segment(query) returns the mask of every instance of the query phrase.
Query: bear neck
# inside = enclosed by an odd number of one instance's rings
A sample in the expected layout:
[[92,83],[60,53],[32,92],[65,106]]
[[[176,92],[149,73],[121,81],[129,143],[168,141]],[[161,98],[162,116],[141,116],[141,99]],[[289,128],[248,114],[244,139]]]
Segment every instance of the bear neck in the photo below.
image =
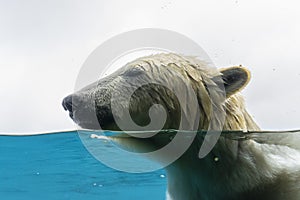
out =
[[[199,159],[198,154],[204,137],[197,135],[194,141],[188,150],[176,161],[166,168],[168,180],[168,191],[167,198],[174,200],[187,200],[202,199],[217,200],[222,199],[227,200],[232,200],[239,196],[240,189],[235,190],[235,184],[241,182],[243,179],[245,184],[240,186],[248,189],[254,187],[255,183],[249,182],[249,176],[257,176],[256,172],[252,162],[247,160],[238,160],[239,141],[227,140],[221,136],[214,148],[205,158]],[[224,104],[226,113],[225,123],[222,130],[241,130],[245,131],[252,130],[260,130],[258,126],[254,121],[245,108],[243,97],[239,93],[228,98]],[[248,170],[243,167],[253,166],[250,172],[254,174],[245,174],[242,170]],[[233,170],[238,166],[235,165],[239,165],[241,169],[238,172]]]
[[252,131],[256,131],[260,130],[259,126],[256,123],[245,108],[245,104],[244,99],[241,94],[237,93],[238,94],[233,95],[226,100],[225,104],[226,118],[225,123],[223,127],[223,130],[235,130]]

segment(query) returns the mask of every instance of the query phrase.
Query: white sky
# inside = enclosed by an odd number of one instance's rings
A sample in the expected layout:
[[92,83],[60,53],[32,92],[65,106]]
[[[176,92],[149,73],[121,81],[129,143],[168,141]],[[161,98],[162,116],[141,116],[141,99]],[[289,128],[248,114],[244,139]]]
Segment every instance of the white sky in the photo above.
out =
[[73,123],[61,106],[62,98],[73,92],[76,77],[82,64],[90,53],[104,41],[117,34],[139,28],[160,28],[172,30],[183,34],[197,42],[208,54],[217,66],[222,67],[241,64],[249,68],[252,73],[252,80],[244,92],[249,110],[263,129],[289,129],[300,128],[300,90],[300,55],[300,10],[299,1],[260,0],[184,0],[167,1],[163,0],[89,1],[74,1],[54,0],[44,1],[0,0],[0,132],[35,132],[66,129],[75,129]]

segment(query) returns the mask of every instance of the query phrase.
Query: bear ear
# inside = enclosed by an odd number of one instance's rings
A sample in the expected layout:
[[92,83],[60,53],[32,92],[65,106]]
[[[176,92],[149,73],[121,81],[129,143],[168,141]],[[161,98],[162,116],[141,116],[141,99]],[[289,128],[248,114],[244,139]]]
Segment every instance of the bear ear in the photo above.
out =
[[250,72],[245,68],[241,66],[233,66],[235,67],[231,67],[223,69],[220,70],[222,78],[224,82],[224,86],[226,94],[227,98],[228,97],[243,89],[248,83],[250,80],[250,76],[251,78]]

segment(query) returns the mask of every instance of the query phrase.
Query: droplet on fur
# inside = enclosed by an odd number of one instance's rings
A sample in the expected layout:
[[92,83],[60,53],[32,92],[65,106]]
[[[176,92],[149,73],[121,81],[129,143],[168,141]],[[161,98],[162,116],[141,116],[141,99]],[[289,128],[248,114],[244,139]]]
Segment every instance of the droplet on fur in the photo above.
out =
[[217,162],[219,161],[219,157],[214,157],[214,161]]

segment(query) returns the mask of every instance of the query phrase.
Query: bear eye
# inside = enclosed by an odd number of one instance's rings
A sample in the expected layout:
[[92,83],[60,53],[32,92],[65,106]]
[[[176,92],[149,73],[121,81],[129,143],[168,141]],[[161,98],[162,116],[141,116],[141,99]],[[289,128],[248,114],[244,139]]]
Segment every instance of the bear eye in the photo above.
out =
[[125,76],[133,77],[136,76],[143,74],[145,71],[140,68],[132,68],[127,70],[122,74]]

